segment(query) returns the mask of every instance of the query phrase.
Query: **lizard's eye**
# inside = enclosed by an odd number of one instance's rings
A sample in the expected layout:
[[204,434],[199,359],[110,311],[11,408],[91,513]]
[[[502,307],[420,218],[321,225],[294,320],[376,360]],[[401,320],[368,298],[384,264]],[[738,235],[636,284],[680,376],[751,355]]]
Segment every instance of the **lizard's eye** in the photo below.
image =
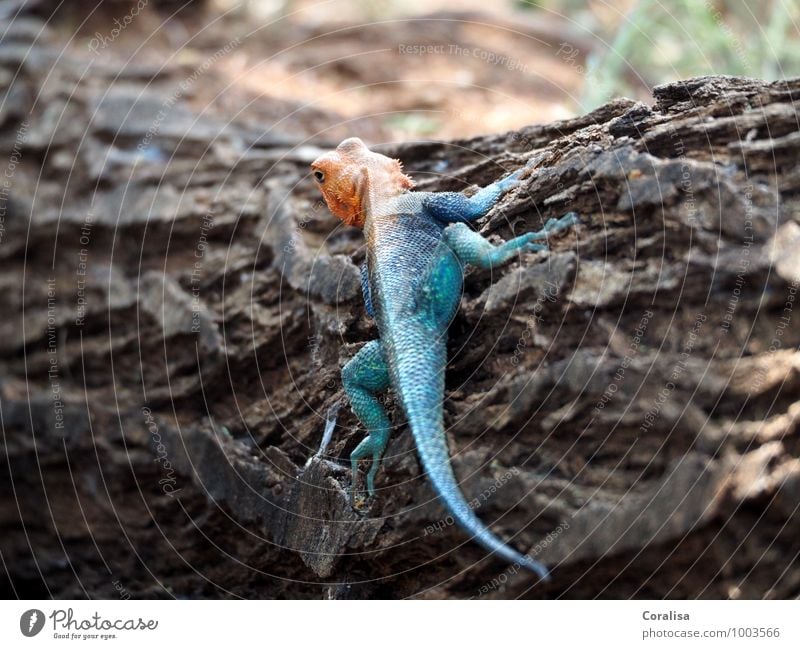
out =
[[323,183],[325,178],[325,174],[321,171],[319,170],[315,170],[314,172],[314,176],[317,182],[322,183]]

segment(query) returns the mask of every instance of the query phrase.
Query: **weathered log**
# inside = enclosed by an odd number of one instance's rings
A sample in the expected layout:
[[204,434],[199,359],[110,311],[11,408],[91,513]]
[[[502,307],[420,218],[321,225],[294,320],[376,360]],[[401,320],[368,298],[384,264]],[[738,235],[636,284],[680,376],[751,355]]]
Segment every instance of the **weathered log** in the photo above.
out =
[[[333,439],[320,449],[327,410],[342,398],[339,368],[375,331],[361,304],[356,265],[364,255],[361,234],[336,225],[306,178],[308,163],[327,145],[265,139],[246,126],[173,110],[152,139],[146,129],[161,107],[155,95],[115,91],[102,99],[88,86],[70,98],[24,74],[8,88],[1,159],[15,161],[12,188],[4,198],[0,401],[4,439],[0,478],[3,594],[33,597],[116,597],[121,587],[135,597],[796,597],[800,592],[798,505],[800,501],[800,334],[795,307],[800,266],[800,129],[796,100],[800,84],[709,76],[656,87],[653,107],[620,98],[580,118],[460,141],[397,144],[382,150],[400,158],[423,189],[469,191],[535,159],[523,183],[478,226],[505,239],[575,209],[583,224],[551,242],[552,251],[529,256],[495,274],[472,272],[452,331],[445,409],[455,470],[481,517],[510,542],[553,567],[553,583],[532,588],[529,576],[484,556],[449,520],[419,470],[411,439],[400,418],[378,480],[379,495],[366,516],[349,506],[347,457],[362,435],[347,408],[341,408]],[[34,91],[45,93],[27,118],[24,108]]]

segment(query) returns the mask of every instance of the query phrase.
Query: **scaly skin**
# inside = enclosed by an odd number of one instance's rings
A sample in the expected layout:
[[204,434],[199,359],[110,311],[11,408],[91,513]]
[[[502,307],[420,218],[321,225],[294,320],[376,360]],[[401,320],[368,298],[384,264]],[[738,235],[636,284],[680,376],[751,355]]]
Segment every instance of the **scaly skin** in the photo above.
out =
[[549,221],[542,231],[523,235],[495,247],[464,224],[485,214],[504,192],[518,184],[519,171],[479,191],[471,198],[452,192],[433,193],[409,191],[414,183],[402,173],[399,162],[370,151],[359,138],[350,138],[312,163],[312,172],[331,211],[344,222],[364,229],[367,245],[366,269],[362,271],[362,286],[368,312],[376,318],[380,339],[366,344],[343,369],[342,378],[354,412],[369,433],[351,455],[355,496],[359,460],[372,457],[367,479],[367,493],[374,496],[374,479],[389,438],[391,423],[377,396],[392,386],[408,419],[422,465],[435,489],[456,521],[483,547],[511,562],[520,564],[545,580],[549,575],[542,564],[506,545],[479,520],[461,493],[451,467],[442,420],[447,329],[459,305],[465,264],[494,268],[524,252],[545,249],[540,243],[553,233],[577,223],[576,214]]

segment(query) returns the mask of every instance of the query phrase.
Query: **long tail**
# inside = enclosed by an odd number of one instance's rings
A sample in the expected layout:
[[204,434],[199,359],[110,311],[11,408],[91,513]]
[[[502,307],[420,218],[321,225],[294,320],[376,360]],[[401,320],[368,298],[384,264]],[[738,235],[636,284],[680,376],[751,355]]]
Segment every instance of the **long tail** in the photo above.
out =
[[[518,564],[536,574],[543,580],[549,580],[548,571],[541,563],[513,549],[492,533],[475,514],[461,492],[452,469],[443,426],[442,398],[444,385],[444,367],[446,351],[443,344],[429,338],[423,342],[425,351],[420,355],[418,344],[409,343],[410,332],[407,328],[403,333],[404,343],[395,347],[394,383],[408,419],[420,459],[429,479],[454,519],[484,548],[510,562]],[[404,349],[415,353],[404,354]]]

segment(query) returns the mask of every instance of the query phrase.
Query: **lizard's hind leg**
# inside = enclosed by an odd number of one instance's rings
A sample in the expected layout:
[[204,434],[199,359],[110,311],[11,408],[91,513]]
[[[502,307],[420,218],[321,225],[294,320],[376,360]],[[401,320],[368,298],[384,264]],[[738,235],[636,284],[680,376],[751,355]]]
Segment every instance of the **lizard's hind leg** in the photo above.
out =
[[390,435],[391,423],[377,395],[387,390],[390,384],[388,368],[381,342],[377,340],[368,343],[346,364],[342,371],[343,386],[350,399],[351,407],[354,413],[369,433],[354,450],[350,455],[352,471],[351,502],[355,503],[358,480],[358,461],[371,455],[372,461],[367,476],[367,492],[370,497],[375,493],[374,480]]

